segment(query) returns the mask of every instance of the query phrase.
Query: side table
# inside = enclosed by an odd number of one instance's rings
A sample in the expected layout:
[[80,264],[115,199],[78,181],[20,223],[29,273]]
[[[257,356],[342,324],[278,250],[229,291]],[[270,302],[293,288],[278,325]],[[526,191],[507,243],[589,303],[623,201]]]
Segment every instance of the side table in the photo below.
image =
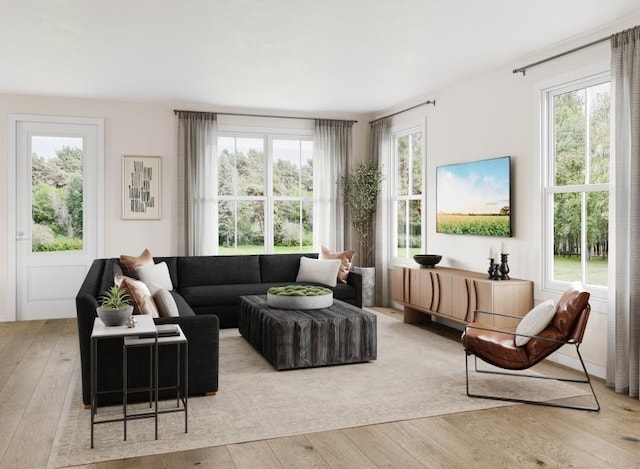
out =
[[[188,341],[179,325],[175,324],[156,325],[157,334],[147,338],[147,334],[141,334],[137,336],[128,336],[124,338],[123,349],[123,404],[124,440],[127,440],[127,421],[133,419],[155,417],[155,439],[158,440],[158,427],[157,422],[158,414],[177,412],[184,412],[185,424],[185,433],[188,433]],[[149,347],[150,382],[147,388],[128,390],[128,370],[127,363],[128,349],[136,347]],[[177,357],[176,370],[176,385],[160,388],[158,384],[158,347],[175,344]],[[149,392],[149,405],[152,405],[152,393],[154,396],[155,408],[154,412],[129,414],[127,404],[129,392],[139,392],[144,391]],[[176,390],[176,408],[158,410],[158,392],[167,390]],[[184,348],[184,364],[181,366],[181,348]]]
[[[105,326],[103,322],[97,317],[95,318],[91,338],[91,347],[90,351],[91,357],[90,375],[91,379],[91,448],[94,448],[94,428],[95,424],[123,421],[123,418],[108,419],[96,421],[95,416],[97,412],[97,381],[98,377],[97,360],[97,343],[101,339],[143,335],[151,336],[155,358],[157,364],[157,329],[152,317],[144,315],[138,315],[136,326],[132,328],[125,326]],[[154,376],[155,400],[157,410],[157,372]],[[156,416],[156,433],[157,431],[157,414]]]

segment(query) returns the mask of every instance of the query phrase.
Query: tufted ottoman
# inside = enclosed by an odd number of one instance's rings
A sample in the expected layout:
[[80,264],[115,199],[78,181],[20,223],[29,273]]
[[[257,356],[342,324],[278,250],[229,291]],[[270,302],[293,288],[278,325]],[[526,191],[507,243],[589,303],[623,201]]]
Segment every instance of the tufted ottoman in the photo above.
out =
[[239,322],[239,333],[278,370],[302,368],[353,363],[375,360],[377,355],[376,315],[336,299],[330,308],[310,310],[289,310],[275,309],[268,306],[266,296],[262,295],[241,296]]

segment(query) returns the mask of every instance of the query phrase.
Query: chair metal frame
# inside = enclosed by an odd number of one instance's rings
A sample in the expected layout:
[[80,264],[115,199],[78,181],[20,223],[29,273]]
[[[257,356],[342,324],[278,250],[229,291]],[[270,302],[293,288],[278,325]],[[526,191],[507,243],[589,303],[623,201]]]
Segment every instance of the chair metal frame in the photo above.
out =
[[[553,407],[590,411],[599,411],[601,407],[597,398],[579,348],[580,342],[574,339],[563,341],[547,337],[534,335],[518,334],[514,331],[510,331],[476,326],[469,324],[465,326],[465,334],[468,329],[473,329],[509,333],[518,336],[540,339],[550,342],[561,344],[559,348],[565,345],[575,345],[577,355],[579,359],[584,374],[584,378],[568,378],[501,371],[485,370],[478,368],[478,356],[465,348],[465,358],[466,392],[468,397],[472,397],[486,399]],[[471,393],[469,387],[469,367],[468,363],[470,354],[474,356],[474,369],[475,373],[528,378],[543,379],[583,384],[588,384],[595,404],[594,406],[581,405],[577,404],[565,404],[547,401],[540,401]],[[474,313],[474,321],[478,313],[517,319],[523,319],[519,316],[476,310]],[[536,362],[527,368],[530,368],[540,362]]]

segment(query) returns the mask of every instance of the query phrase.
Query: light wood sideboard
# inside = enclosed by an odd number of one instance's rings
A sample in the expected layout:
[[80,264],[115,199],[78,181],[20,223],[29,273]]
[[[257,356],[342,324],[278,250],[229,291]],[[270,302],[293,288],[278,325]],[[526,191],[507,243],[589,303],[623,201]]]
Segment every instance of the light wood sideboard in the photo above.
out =
[[[460,324],[467,324],[473,320],[474,311],[478,310],[496,313],[516,315],[522,317],[533,307],[533,281],[514,279],[498,281],[488,279],[487,274],[444,267],[428,268],[395,266],[392,271],[392,289],[393,299],[404,306],[404,323],[419,323],[429,319],[433,315]],[[475,319],[497,327],[506,328],[515,327],[517,320],[482,314]]]

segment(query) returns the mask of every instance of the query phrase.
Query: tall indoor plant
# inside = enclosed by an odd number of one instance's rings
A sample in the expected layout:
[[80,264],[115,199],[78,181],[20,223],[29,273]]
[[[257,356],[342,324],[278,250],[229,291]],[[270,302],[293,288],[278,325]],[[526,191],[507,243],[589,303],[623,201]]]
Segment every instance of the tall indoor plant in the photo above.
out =
[[360,267],[359,271],[363,276],[363,305],[368,306],[374,304],[375,294],[375,262],[374,215],[376,211],[377,200],[383,175],[374,162],[370,160],[364,160],[345,176],[341,176],[340,182],[343,192],[346,209],[346,215],[358,237],[357,255],[355,262]]

